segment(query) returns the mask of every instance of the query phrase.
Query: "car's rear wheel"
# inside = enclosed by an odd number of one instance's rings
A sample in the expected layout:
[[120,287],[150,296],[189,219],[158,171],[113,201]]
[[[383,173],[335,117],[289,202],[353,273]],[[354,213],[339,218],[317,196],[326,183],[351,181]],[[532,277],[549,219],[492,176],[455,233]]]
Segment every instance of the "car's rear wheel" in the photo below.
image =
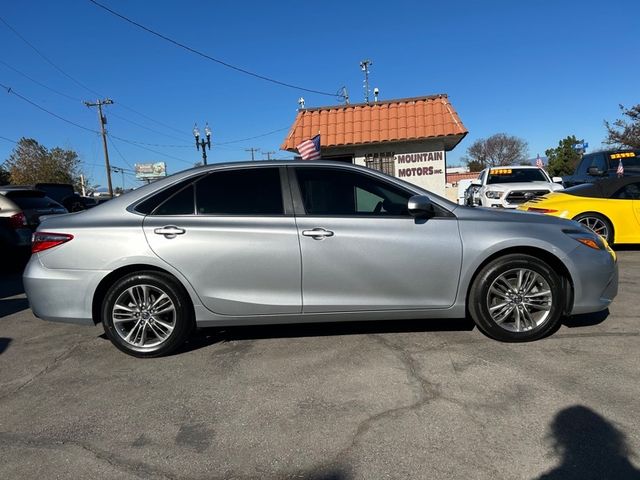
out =
[[105,296],[102,307],[102,322],[107,336],[116,347],[128,354],[139,357],[155,357],[168,354],[184,343],[192,328],[193,322],[186,292],[172,276],[158,272],[145,271],[128,274],[113,284]]
[[614,231],[611,223],[607,218],[600,214],[592,212],[588,212],[576,216],[573,220],[577,221],[605,239],[612,246],[614,239]]
[[524,254],[509,254],[492,261],[483,268],[476,277],[471,287],[469,298],[469,311],[476,324],[484,333],[498,340],[509,342],[522,342],[536,340],[549,334],[557,327],[562,311],[563,298],[561,277],[545,262],[535,257]]

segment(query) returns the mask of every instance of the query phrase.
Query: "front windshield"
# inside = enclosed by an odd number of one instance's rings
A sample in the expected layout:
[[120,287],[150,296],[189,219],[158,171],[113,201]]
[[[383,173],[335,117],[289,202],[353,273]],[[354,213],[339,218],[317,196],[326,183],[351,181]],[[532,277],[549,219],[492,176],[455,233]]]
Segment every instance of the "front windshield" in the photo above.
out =
[[526,169],[522,168],[518,169],[505,167],[506,168],[492,168],[489,172],[487,184],[526,182],[533,182],[535,181],[548,182],[548,180],[540,169],[534,168],[530,168]]

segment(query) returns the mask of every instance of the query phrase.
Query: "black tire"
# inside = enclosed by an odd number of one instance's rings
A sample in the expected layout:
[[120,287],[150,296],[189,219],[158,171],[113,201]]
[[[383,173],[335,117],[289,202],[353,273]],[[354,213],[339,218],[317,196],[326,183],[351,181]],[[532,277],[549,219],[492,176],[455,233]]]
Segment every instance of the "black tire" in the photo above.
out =
[[107,292],[102,304],[101,319],[107,336],[116,347],[127,354],[138,357],[156,357],[169,354],[184,343],[193,329],[194,323],[188,295],[182,286],[172,277],[164,273],[152,271],[142,271],[129,274],[116,281]]
[[614,241],[614,231],[613,226],[609,219],[601,214],[594,212],[585,212],[574,217],[573,220],[577,221],[604,238],[605,238],[609,245],[613,245]]
[[[481,269],[471,285],[468,308],[472,318],[480,330],[492,338],[506,342],[524,342],[536,340],[550,334],[557,328],[563,310],[564,296],[561,277],[545,262],[535,257],[524,254],[509,254],[494,260]],[[518,293],[518,275],[520,271],[525,272],[522,291]],[[509,285],[515,293],[509,293]],[[543,295],[547,290],[549,295]]]

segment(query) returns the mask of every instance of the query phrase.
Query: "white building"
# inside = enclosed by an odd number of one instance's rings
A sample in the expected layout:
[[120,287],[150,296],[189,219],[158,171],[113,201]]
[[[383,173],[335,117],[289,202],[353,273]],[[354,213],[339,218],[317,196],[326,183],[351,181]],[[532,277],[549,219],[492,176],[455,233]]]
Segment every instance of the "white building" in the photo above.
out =
[[446,174],[446,152],[451,151],[468,133],[446,94],[382,101],[366,104],[356,104],[300,109],[281,149],[297,153],[296,147],[302,142],[320,134],[322,159],[344,161],[370,167],[408,181],[441,195],[445,196]]

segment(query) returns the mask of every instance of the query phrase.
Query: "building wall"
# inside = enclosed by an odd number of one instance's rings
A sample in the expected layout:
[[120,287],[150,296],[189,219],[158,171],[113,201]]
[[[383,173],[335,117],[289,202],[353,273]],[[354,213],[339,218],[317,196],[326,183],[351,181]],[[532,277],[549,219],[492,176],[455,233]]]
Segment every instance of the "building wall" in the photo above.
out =
[[389,170],[382,170],[393,175],[439,195],[445,196],[446,168],[446,153],[444,149],[444,143],[440,140],[429,140],[417,142],[402,142],[356,146],[327,148],[323,148],[323,159],[329,159],[333,156],[339,156],[352,155],[353,163],[364,166],[373,163],[383,164]]

